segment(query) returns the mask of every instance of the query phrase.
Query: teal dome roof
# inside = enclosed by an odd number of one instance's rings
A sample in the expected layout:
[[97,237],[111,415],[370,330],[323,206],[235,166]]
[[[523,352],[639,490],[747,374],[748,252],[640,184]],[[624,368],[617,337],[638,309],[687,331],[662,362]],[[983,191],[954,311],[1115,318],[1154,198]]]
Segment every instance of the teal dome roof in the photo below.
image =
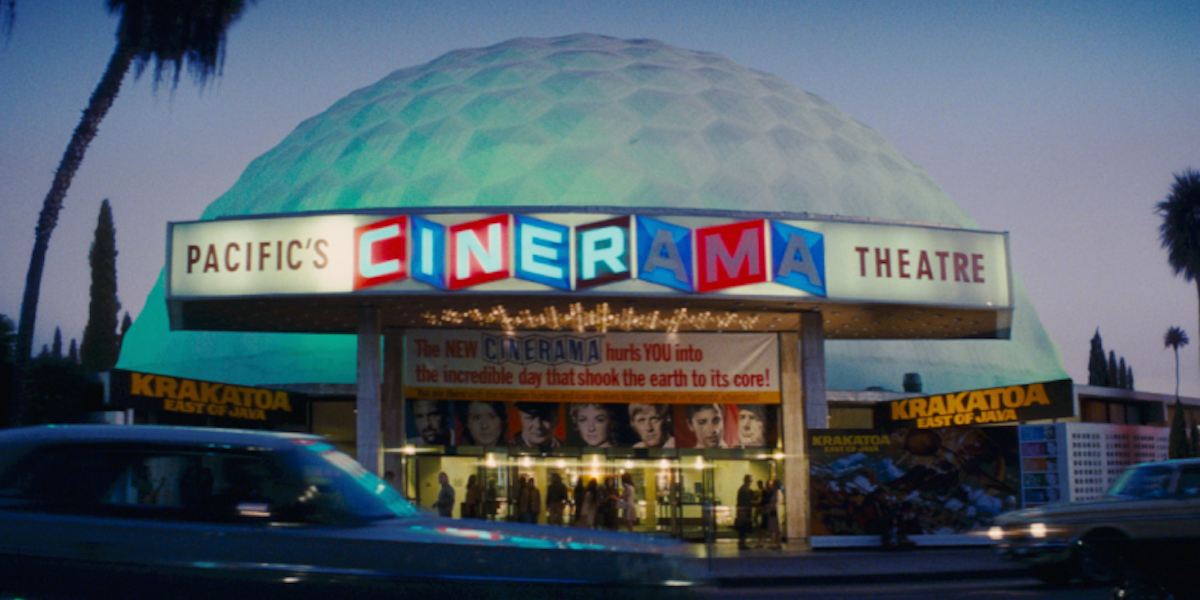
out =
[[[374,85],[360,89],[299,126],[275,148],[251,163],[236,184],[208,207],[202,218],[372,208],[598,206],[806,213],[977,227],[928,175],[870,129],[846,116],[826,101],[772,75],[745,68],[715,54],[685,50],[652,40],[621,40],[592,34],[545,39],[522,38],[485,48],[454,51],[424,65],[396,71]],[[355,379],[355,349],[352,336],[168,332],[161,278],[126,340],[119,368],[249,384],[295,382],[351,383]],[[1057,353],[1021,286],[1017,281],[1012,341],[828,342],[827,375],[830,389],[898,388],[905,372],[921,372],[927,391],[955,390],[1066,377]]]

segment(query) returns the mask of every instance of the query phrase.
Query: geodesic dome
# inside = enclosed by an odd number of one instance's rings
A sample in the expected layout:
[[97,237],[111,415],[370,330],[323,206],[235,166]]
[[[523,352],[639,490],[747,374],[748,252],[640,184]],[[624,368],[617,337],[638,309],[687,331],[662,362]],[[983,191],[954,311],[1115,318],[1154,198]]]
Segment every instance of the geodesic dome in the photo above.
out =
[[[424,65],[396,71],[375,84],[352,93],[320,115],[304,122],[275,148],[251,163],[237,183],[204,212],[203,219],[229,216],[375,208],[597,206],[807,213],[975,227],[975,223],[916,165],[902,156],[874,131],[844,115],[831,104],[772,75],[748,69],[715,54],[684,50],[651,40],[621,40],[592,34],[545,39],[517,39],[486,48],[454,51]],[[118,368],[240,383],[352,383],[356,377],[354,336],[168,332],[161,277],[125,342]],[[1018,280],[1014,288],[1014,324],[1011,341],[830,341],[827,345],[827,377],[830,389],[899,388],[904,372],[921,372],[927,391],[958,390],[1066,377],[1058,355]]]

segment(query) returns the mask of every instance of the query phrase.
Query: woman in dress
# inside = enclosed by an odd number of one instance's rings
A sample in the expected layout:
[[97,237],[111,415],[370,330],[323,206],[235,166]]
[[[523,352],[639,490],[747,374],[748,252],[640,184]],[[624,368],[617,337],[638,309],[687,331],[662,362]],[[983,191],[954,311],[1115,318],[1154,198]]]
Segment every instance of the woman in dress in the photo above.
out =
[[774,550],[782,550],[781,541],[782,537],[780,525],[780,514],[783,509],[783,491],[781,487],[781,483],[777,478],[771,481],[769,488],[770,499],[768,506],[768,531],[771,537],[771,548]]
[[636,489],[633,483],[632,475],[628,473],[624,473],[621,478],[622,484],[622,491],[620,499],[620,504],[622,511],[622,521],[630,533],[633,532],[635,524],[637,520],[637,512]]

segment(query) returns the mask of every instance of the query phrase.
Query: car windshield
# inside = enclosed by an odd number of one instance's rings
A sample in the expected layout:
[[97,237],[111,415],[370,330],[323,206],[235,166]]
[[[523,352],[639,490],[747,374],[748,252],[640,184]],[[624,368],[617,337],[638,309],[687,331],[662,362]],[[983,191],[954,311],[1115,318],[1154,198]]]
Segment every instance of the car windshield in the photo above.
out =
[[358,462],[324,442],[307,439],[295,439],[296,444],[303,451],[288,453],[298,462],[305,485],[324,498],[325,502],[334,504],[338,511],[358,518],[371,520],[395,517],[417,516],[421,512],[405,499],[392,487],[362,467]]
[[419,511],[391,487],[346,455],[318,438],[298,437],[283,452],[254,446],[226,447],[127,442],[55,444],[33,453],[0,479],[0,497],[24,502],[33,509],[152,518],[227,522],[233,520],[263,520],[302,523],[342,523],[419,515]]
[[1155,465],[1130,468],[1121,474],[1108,492],[1108,496],[1127,498],[1144,499],[1162,498],[1168,495],[1170,491],[1171,478],[1173,470],[1169,466]]

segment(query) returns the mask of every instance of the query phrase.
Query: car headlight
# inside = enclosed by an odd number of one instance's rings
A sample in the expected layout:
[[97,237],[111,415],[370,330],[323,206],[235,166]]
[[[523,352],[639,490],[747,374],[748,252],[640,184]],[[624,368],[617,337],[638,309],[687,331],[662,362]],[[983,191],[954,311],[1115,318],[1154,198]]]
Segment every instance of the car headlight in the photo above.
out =
[[1029,533],[1031,537],[1040,539],[1046,537],[1048,531],[1045,523],[1036,522],[1029,525]]
[[991,526],[987,532],[987,536],[993,541],[1001,541],[1004,536],[1003,529],[998,526]]

